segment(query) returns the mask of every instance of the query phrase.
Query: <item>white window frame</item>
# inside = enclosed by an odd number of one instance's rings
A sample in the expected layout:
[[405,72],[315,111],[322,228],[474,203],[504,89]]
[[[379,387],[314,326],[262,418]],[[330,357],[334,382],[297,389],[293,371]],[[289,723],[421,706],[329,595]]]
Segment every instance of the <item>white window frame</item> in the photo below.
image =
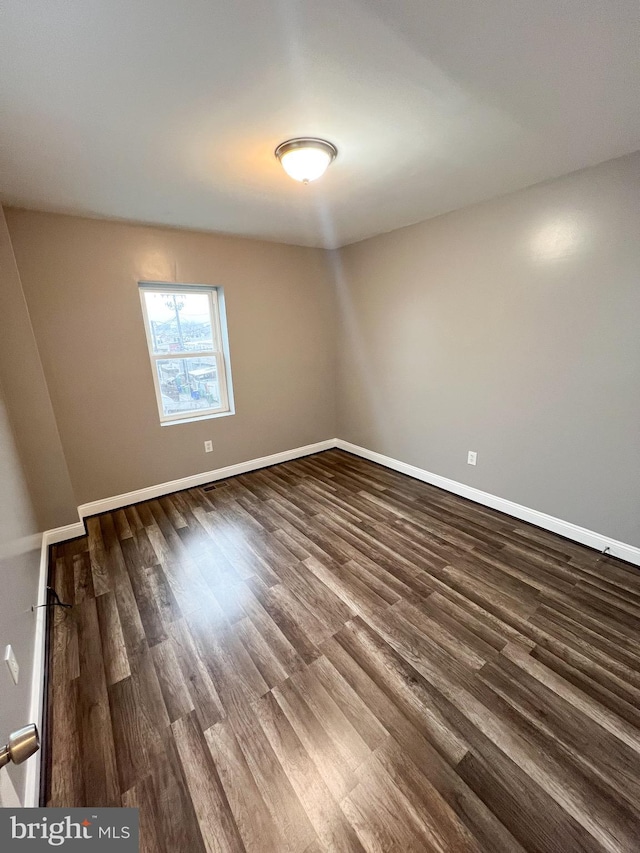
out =
[[[227,371],[229,366],[226,326],[221,321],[220,300],[220,288],[215,286],[174,284],[147,282],[139,282],[139,290],[146,337],[158,410],[161,425],[165,425],[195,421],[232,413],[229,390],[230,378]],[[152,332],[144,293],[168,294],[179,293],[202,293],[208,295],[213,344],[213,348],[209,350],[162,353],[154,353]],[[171,415],[164,414],[157,362],[169,359],[174,360],[191,359],[200,357],[211,358],[215,360],[220,393],[220,406],[206,409],[200,408],[182,411]]]

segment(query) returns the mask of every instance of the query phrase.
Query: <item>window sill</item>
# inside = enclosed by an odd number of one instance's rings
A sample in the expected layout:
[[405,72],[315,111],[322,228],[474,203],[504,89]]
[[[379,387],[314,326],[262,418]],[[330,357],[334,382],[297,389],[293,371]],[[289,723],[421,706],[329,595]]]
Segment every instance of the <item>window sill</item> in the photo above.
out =
[[206,414],[198,416],[193,416],[167,421],[160,422],[160,427],[167,427],[175,425],[179,425],[212,419],[230,416],[235,414],[235,410],[229,410],[229,411]]

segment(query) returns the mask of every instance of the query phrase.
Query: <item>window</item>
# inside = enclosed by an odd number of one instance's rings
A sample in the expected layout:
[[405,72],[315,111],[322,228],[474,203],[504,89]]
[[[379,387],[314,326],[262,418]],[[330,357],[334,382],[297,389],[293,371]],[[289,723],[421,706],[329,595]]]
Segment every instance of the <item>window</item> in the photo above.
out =
[[223,300],[220,288],[184,285],[167,285],[140,283],[140,293],[153,377],[161,423],[168,424],[230,413],[230,375]]

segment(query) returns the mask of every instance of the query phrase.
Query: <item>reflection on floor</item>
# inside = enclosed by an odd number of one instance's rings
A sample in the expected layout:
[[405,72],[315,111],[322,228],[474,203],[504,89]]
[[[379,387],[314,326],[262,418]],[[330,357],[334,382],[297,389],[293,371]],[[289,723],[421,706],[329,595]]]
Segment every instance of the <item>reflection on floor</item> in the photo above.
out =
[[565,540],[337,450],[216,483],[212,490],[193,489],[88,519],[88,537],[55,548],[55,586],[74,609],[56,611],[52,642],[50,805],[140,806],[143,850],[165,853],[205,851],[455,851],[584,853],[640,850],[640,682],[639,663],[640,571]]

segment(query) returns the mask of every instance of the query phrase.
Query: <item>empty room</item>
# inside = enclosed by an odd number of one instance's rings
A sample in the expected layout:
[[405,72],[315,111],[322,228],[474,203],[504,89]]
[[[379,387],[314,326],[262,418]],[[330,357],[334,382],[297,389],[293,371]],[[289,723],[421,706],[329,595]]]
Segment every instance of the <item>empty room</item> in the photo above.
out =
[[636,0],[386,0],[209,0],[4,0],[0,13],[0,850],[105,850],[156,853],[639,853],[640,840],[640,10]]

